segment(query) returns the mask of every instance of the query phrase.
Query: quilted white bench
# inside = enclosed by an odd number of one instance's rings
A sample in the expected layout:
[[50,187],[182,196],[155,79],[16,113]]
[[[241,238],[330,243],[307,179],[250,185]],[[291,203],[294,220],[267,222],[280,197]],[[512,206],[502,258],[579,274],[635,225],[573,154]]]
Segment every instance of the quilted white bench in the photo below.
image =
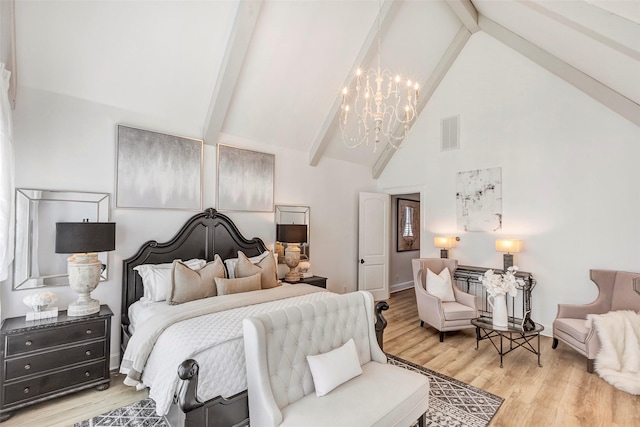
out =
[[[250,423],[252,427],[273,426],[324,426],[339,427],[377,426],[384,427],[413,425],[417,419],[420,426],[424,426],[428,402],[429,383],[426,376],[387,363],[387,359],[377,342],[374,330],[374,300],[369,292],[357,292],[264,314],[243,320],[245,353],[247,373]],[[321,397],[317,397],[315,380],[321,386],[322,382],[316,363],[312,372],[307,357],[321,354],[333,357],[351,346],[350,339],[355,345],[351,360],[355,366],[360,365],[362,373],[348,380]],[[333,363],[325,366],[329,377],[343,370],[348,363]]]

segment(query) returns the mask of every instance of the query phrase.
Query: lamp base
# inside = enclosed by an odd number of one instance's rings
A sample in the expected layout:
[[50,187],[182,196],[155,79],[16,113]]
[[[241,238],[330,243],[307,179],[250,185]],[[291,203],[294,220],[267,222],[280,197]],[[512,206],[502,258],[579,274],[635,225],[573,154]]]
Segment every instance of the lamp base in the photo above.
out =
[[441,249],[440,253],[440,257],[444,259],[448,258],[448,249]]
[[296,270],[297,267],[300,261],[300,247],[296,244],[288,244],[285,250],[285,263],[291,270],[285,274],[285,282],[298,282],[300,279],[300,274]]
[[290,270],[290,271],[285,274],[285,276],[284,280],[287,282],[296,282],[300,281],[300,274],[293,269]]
[[85,299],[81,298],[69,304],[67,312],[67,316],[83,316],[92,314],[100,312],[100,305],[99,301],[91,298]]
[[504,271],[507,271],[508,268],[513,266],[513,255],[511,254],[504,254],[503,257],[503,267]]
[[83,316],[93,314],[100,311],[100,305],[98,300],[91,298],[91,293],[97,286],[99,282],[102,264],[97,257],[97,253],[89,253],[85,254],[75,254],[68,259],[69,286],[79,295],[78,299],[70,304],[67,311],[67,316]]

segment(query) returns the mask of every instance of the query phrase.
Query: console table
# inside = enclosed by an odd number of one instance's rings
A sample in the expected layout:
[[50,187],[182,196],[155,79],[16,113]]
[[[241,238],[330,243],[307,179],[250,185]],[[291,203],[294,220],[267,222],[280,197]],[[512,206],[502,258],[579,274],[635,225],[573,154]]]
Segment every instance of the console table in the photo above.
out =
[[[510,322],[507,327],[498,327],[493,325],[491,318],[481,317],[476,319],[472,319],[471,322],[476,328],[476,350],[478,350],[480,341],[488,339],[500,355],[500,367],[503,368],[503,356],[520,347],[521,347],[537,355],[538,366],[542,367],[540,360],[540,332],[545,329],[542,325],[535,323],[532,330],[524,330],[521,325]],[[503,338],[507,340],[509,344],[508,350],[503,347]],[[538,342],[535,348],[531,343],[534,339]],[[493,338],[499,339],[499,345],[495,342]]]
[[[514,324],[522,326],[525,330],[530,331],[535,330],[535,322],[531,320],[531,313],[532,291],[536,285],[536,281],[531,273],[522,271],[517,271],[516,278],[522,280],[522,285],[517,287],[520,291],[517,305],[515,297],[510,298],[510,304],[508,304],[509,313],[509,321]],[[492,314],[487,302],[487,295],[485,290],[479,277],[491,268],[459,265],[453,274],[454,280],[460,289],[479,297],[481,301],[481,305],[479,311],[481,316],[490,317]],[[504,270],[498,269],[491,269],[497,274],[505,274]]]

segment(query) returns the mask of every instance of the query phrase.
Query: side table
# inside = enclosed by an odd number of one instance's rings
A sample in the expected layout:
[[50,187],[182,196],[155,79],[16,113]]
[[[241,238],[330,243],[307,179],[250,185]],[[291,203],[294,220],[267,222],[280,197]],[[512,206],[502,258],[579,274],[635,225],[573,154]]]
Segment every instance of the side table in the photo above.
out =
[[[503,368],[503,356],[520,347],[521,347],[532,353],[537,355],[538,366],[542,367],[540,360],[540,332],[545,329],[542,325],[535,323],[534,329],[526,332],[520,325],[509,322],[508,327],[498,327],[493,325],[491,317],[481,317],[471,320],[471,324],[476,326],[476,350],[479,350],[479,341],[488,339],[500,355],[500,367]],[[503,348],[503,338],[507,340],[509,344],[508,349]],[[535,338],[537,342],[536,348],[533,346],[532,342]],[[499,345],[493,339],[499,340]]]
[[110,384],[110,374],[109,370],[111,321],[113,314],[107,305],[102,305],[99,313],[85,316],[67,316],[66,311],[61,311],[58,317],[27,322],[25,316],[5,319],[1,327],[2,342],[0,349],[0,381],[0,422],[8,419],[15,410],[37,403],[94,386],[99,390],[106,390]]
[[284,282],[294,284],[299,283],[303,283],[308,284],[326,289],[327,285],[327,278],[319,276],[311,276],[313,277],[306,278],[302,278],[297,282]]

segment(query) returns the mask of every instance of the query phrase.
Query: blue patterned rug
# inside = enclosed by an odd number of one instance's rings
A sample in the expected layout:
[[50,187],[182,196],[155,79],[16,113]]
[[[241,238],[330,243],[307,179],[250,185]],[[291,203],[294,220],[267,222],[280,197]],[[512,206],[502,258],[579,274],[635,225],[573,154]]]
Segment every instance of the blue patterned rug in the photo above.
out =
[[[430,381],[430,391],[429,410],[427,414],[427,426],[440,427],[483,427],[487,426],[502,404],[504,399],[475,387],[389,354],[387,354],[390,363],[428,376]],[[169,427],[164,418],[155,414],[155,405],[152,399],[146,399],[74,425],[74,427],[102,427],[111,426],[144,427]]]

